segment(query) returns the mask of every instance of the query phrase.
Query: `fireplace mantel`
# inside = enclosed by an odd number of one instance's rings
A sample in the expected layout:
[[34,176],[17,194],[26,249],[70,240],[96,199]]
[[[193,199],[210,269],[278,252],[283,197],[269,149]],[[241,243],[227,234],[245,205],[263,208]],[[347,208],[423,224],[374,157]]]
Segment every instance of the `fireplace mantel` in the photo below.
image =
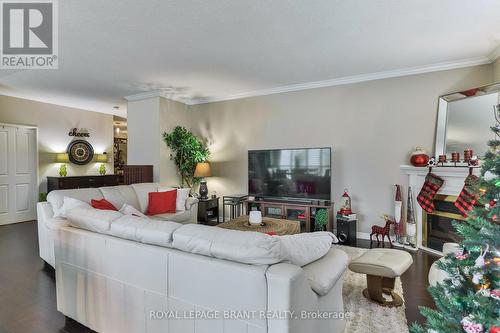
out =
[[[401,165],[399,169],[409,176],[408,182],[408,186],[410,186],[413,192],[417,231],[417,244],[418,248],[424,248],[422,245],[423,230],[422,225],[422,210],[416,199],[416,198],[424,183],[425,177],[429,171],[429,168],[425,167],[415,167],[407,165]],[[469,175],[469,169],[466,167],[433,167],[432,172],[444,179],[444,183],[438,193],[440,194],[458,196],[463,187],[465,178]],[[476,168],[472,171],[475,175],[479,175],[480,171],[480,168]]]

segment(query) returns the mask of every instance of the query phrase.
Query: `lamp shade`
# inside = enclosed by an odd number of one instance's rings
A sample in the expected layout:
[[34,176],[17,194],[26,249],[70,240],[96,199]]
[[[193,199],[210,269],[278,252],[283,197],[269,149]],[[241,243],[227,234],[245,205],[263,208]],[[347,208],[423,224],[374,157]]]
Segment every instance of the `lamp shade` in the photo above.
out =
[[210,177],[211,175],[210,164],[207,162],[203,162],[201,163],[197,163],[197,165],[194,173],[194,177]]
[[67,153],[57,153],[56,156],[55,162],[58,163],[69,163],[69,157]]
[[103,163],[107,163],[108,161],[108,157],[106,153],[102,153],[104,154],[98,154],[96,159],[97,161],[98,162]]

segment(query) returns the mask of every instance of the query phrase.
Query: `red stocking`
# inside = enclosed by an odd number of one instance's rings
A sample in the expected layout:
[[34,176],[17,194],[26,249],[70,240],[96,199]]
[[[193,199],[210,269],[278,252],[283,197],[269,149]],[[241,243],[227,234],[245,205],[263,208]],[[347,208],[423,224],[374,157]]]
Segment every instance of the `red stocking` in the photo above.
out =
[[479,178],[474,175],[469,175],[465,180],[465,184],[454,205],[458,208],[463,216],[467,217],[468,213],[472,210],[479,197],[476,188],[479,182]]
[[428,213],[432,213],[435,209],[433,201],[435,196],[445,181],[440,177],[434,174],[429,172],[426,177],[424,184],[418,196],[417,195],[417,200],[421,207]]

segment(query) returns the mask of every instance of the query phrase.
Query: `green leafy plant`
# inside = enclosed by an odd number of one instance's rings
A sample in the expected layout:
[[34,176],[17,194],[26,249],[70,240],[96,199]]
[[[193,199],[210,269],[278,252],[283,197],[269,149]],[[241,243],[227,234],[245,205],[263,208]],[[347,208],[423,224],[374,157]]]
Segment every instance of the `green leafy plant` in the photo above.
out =
[[40,192],[39,195],[39,202],[46,202],[47,200],[47,195],[49,195],[45,192]]
[[204,145],[202,141],[184,127],[180,126],[176,126],[172,132],[169,133],[163,132],[163,140],[172,151],[171,157],[174,161],[181,177],[181,186],[187,185],[189,188],[199,183],[200,179],[193,176],[197,163],[206,161],[210,155],[209,149]]
[[319,209],[316,211],[315,218],[315,231],[322,231],[326,230],[326,226],[328,221],[328,213],[326,209]]

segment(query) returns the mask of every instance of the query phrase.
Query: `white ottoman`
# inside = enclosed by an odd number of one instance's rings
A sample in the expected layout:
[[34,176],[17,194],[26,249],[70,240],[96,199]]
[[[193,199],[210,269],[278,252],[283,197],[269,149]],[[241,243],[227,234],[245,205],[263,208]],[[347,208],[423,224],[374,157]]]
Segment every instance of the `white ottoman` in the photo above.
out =
[[[354,272],[367,275],[367,288],[363,291],[363,295],[367,298],[383,306],[394,307],[401,306],[403,302],[402,298],[394,292],[395,278],[400,276],[412,265],[413,260],[410,254],[404,251],[391,249],[378,248],[368,250],[366,253],[355,259],[349,264],[349,269]],[[391,295],[392,300],[388,301],[384,298],[383,294]]]

